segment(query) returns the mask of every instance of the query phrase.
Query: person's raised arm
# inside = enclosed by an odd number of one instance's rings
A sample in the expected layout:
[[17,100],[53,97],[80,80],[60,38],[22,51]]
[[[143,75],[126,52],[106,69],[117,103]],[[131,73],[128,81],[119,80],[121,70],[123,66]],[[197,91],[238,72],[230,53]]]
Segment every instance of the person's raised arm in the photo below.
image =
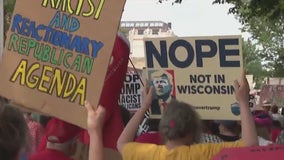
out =
[[95,109],[87,100],[85,103],[85,104],[88,114],[87,122],[89,135],[90,135],[90,139],[89,156],[89,160],[102,160],[104,159],[103,152],[103,140],[102,131],[104,123],[105,113],[105,108],[100,105]]
[[137,132],[139,125],[142,121],[144,117],[145,112],[150,108],[152,101],[153,87],[150,87],[149,89],[148,85],[145,84],[146,87],[144,87],[143,92],[143,103],[141,107],[134,115],[127,124],[123,131],[118,139],[117,144],[117,148],[120,153],[122,153],[122,148],[123,150],[124,145],[130,142],[134,141],[135,136]]
[[252,115],[249,108],[249,85],[246,78],[245,73],[246,72],[243,72],[241,78],[240,82],[237,81],[237,79],[234,83],[235,97],[238,102],[240,106],[240,111],[241,123],[242,133],[241,135],[244,142],[246,146],[253,146],[258,145],[258,139],[255,126]]

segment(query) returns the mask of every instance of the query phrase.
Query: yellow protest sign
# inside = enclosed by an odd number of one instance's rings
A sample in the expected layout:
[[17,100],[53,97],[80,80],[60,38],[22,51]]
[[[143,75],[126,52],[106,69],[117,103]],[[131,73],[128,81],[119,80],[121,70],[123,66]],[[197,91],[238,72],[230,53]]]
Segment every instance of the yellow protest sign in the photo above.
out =
[[155,89],[155,94],[151,109],[151,117],[156,118],[160,118],[160,116],[169,101],[174,98],[188,103],[194,105],[196,110],[200,114],[202,119],[239,119],[239,107],[234,97],[234,91],[233,84],[234,80],[239,78],[241,74],[243,66],[242,61],[241,38],[240,36],[213,36],[209,37],[180,37],[158,38],[148,38],[144,40],[145,46],[146,63],[148,76],[151,85],[153,85]]
[[3,59],[0,68],[1,77],[0,82],[0,94],[28,108],[57,117],[74,124],[85,127],[86,125],[86,112],[83,106],[86,99],[90,100],[93,104],[97,106],[113,46],[125,2],[125,0],[96,0],[90,1],[84,0],[78,1],[56,0],[21,0],[16,2],[15,7],[7,37]]

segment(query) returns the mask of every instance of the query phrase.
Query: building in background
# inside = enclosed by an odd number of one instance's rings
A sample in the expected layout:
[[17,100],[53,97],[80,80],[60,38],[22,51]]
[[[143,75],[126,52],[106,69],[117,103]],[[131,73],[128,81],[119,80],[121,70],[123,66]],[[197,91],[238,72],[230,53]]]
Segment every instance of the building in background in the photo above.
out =
[[[131,53],[130,57],[132,61],[136,68],[142,69],[145,65],[144,51],[144,47],[143,38],[151,38],[172,37],[176,36],[173,32],[171,28],[171,23],[167,23],[160,21],[121,21],[120,28],[121,31],[125,33],[129,40],[130,44],[130,49]],[[132,64],[129,64],[130,67],[132,67]]]

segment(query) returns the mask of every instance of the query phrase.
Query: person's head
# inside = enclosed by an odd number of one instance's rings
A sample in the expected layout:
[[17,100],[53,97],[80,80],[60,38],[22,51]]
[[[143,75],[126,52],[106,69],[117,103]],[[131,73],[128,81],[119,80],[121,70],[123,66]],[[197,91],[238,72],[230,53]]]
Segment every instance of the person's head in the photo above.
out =
[[254,120],[256,128],[257,134],[257,135],[262,137],[266,139],[270,139],[270,138],[269,134],[272,128],[272,119],[268,114],[266,111],[262,111],[264,112],[260,112],[254,115]]
[[184,144],[188,145],[199,142],[202,130],[202,127],[200,118],[198,114],[195,110],[194,107],[186,103],[182,102],[172,99],[161,118],[159,128],[162,135],[165,139],[165,140],[176,141],[183,140]]
[[22,149],[23,149],[27,146],[28,142],[28,128],[25,120],[23,116],[22,112],[13,106],[8,104],[1,106],[0,109],[0,154],[1,159],[6,160],[17,160],[20,153]]
[[9,102],[7,98],[0,96],[0,107],[8,103]]
[[267,112],[269,112],[272,106],[272,104],[270,102],[266,101],[264,101],[262,105],[262,108]]
[[274,105],[271,107],[271,111],[273,114],[277,114],[278,112],[278,108],[279,110],[278,106]]
[[262,112],[260,112],[254,115],[253,118],[254,116],[254,121],[256,125],[261,126],[265,128],[267,128],[268,131],[270,131],[272,126],[272,119],[268,113],[264,111]]
[[202,127],[203,133],[216,134],[218,134],[219,133],[218,124],[215,123],[214,120],[202,120]]
[[229,132],[234,134],[236,135],[240,134],[238,132],[238,125],[237,121],[231,120],[219,120],[214,122],[216,123],[220,126],[218,127],[219,129],[220,134],[222,134],[222,132]]
[[39,123],[45,128],[48,122],[51,118],[50,116],[44,115],[40,115],[39,119]]
[[172,75],[166,71],[159,70],[152,73],[151,72],[151,77],[153,85],[155,89],[155,92],[158,97],[158,98],[167,99],[171,94],[173,85],[172,82]]
[[47,148],[58,150],[64,153],[68,156],[69,156],[75,153],[77,136],[80,132],[82,129],[76,126],[56,118],[52,118],[48,123],[46,127],[47,143]]
[[23,112],[24,117],[27,122],[30,118],[31,120],[31,112]]

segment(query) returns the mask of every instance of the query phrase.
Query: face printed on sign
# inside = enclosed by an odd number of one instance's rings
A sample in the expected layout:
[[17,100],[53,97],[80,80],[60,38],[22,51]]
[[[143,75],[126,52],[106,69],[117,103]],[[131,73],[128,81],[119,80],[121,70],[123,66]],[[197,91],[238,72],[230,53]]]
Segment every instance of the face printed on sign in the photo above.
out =
[[171,89],[168,79],[165,77],[157,77],[153,79],[153,84],[155,88],[156,94],[159,96],[164,95],[162,94],[168,93]]

